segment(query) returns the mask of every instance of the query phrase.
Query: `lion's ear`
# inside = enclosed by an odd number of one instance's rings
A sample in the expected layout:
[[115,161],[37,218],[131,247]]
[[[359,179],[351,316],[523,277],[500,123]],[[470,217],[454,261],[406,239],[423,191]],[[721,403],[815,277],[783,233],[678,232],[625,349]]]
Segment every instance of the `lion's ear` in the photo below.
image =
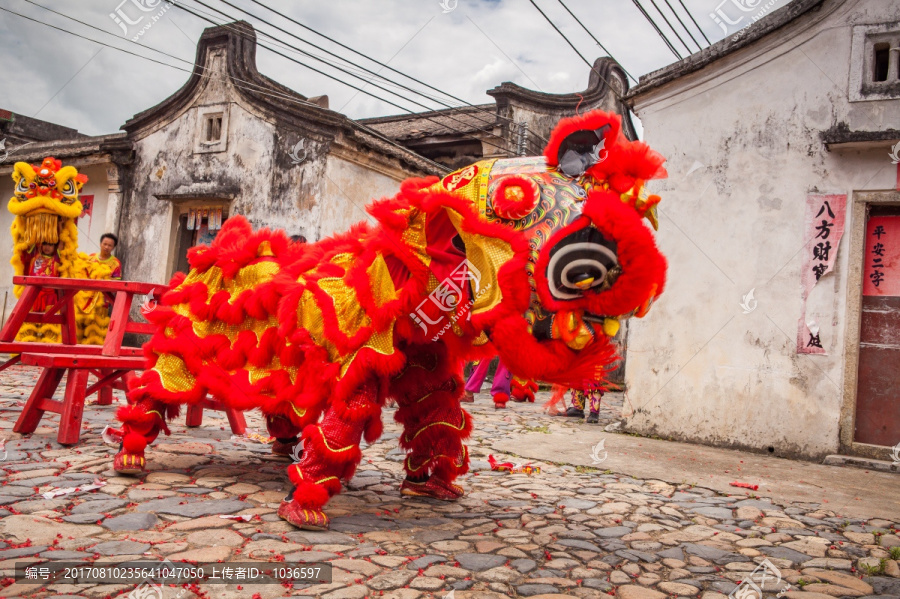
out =
[[598,111],[593,111],[581,116],[561,120],[553,131],[543,154],[551,167],[556,167],[567,176],[574,178],[581,176],[592,166],[605,159],[606,154],[620,136],[621,122],[619,115]]
[[25,162],[16,162],[13,168],[12,177],[17,184],[23,178],[28,181],[33,181],[35,178],[35,170],[31,165]]

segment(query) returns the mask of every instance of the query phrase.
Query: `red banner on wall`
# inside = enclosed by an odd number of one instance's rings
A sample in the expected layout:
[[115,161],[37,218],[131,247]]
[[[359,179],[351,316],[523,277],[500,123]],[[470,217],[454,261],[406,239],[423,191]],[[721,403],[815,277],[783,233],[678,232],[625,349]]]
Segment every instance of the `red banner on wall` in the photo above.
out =
[[82,205],[82,212],[79,218],[91,217],[93,208],[94,199],[94,195],[82,195],[78,198]]
[[86,222],[86,226],[83,227],[83,231],[85,235],[89,235],[92,222],[92,215],[94,203],[94,195],[80,195],[78,198],[82,205],[82,212],[78,219],[82,223]]
[[900,296],[900,216],[874,216],[867,221],[864,257],[864,272],[862,292],[866,296]]
[[806,313],[806,303],[810,293],[819,280],[834,269],[839,245],[844,231],[847,195],[808,195],[807,200],[807,207],[804,223],[804,232],[803,239],[808,242],[804,245],[801,275],[801,295],[803,304],[801,316],[798,324],[797,353],[822,354],[826,353],[821,341],[818,323],[807,322]]

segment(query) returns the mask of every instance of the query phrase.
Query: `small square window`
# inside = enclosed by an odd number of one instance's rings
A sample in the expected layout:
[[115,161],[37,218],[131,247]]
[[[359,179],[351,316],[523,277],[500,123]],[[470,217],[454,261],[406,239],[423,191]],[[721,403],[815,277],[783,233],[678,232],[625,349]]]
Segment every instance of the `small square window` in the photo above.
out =
[[222,134],[222,130],[223,114],[211,114],[206,116],[204,141],[208,143],[218,142],[221,138]]
[[873,77],[873,82],[882,82],[888,79],[890,51],[890,44],[886,43],[878,43],[873,46],[874,57],[873,64],[874,68]]
[[900,99],[900,21],[868,25],[854,26],[852,36],[849,87],[849,102],[888,100]]
[[229,104],[218,104],[197,107],[194,143],[194,153],[211,153],[226,152],[229,134]]

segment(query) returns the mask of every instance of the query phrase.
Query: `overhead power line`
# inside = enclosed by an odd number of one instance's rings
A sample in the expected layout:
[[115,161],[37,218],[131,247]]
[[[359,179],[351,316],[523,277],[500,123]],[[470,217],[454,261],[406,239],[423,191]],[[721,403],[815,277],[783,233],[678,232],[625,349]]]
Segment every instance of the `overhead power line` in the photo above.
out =
[[681,37],[676,29],[671,24],[666,16],[656,3],[655,0],[650,0],[651,3],[660,15],[669,28],[671,29],[675,36],[678,40],[685,48],[689,56],[693,52],[688,45],[684,41]]
[[[294,24],[355,54],[407,79],[446,96],[470,108],[475,108],[512,123],[516,122],[512,119],[489,112],[465,100],[418,79],[373,58],[314,29],[258,0],[251,0],[252,2]],[[291,34],[295,38],[317,47],[310,42],[298,36]],[[536,133],[531,133],[545,143],[549,141]],[[264,22],[260,17],[256,16],[256,18]]]
[[593,40],[600,48],[622,68],[623,72],[636,83],[638,82],[636,78],[631,75],[624,67],[621,62],[615,59],[612,54],[593,34],[582,22],[569,8],[562,0],[557,0],[563,7],[575,20]]
[[[241,12],[292,37],[323,51],[347,63],[351,69],[358,69],[384,81],[390,85],[394,85],[437,103],[447,108],[458,108],[431,96],[389,79],[356,63],[298,37],[292,33],[240,8],[235,7]],[[319,61],[340,71],[414,104],[428,111],[433,111],[433,108],[384,87],[361,75],[350,72],[347,68],[342,67],[275,37],[265,31],[259,30],[259,34],[279,45]],[[218,26],[224,27],[240,35],[244,34],[225,23],[220,23],[209,17],[212,15],[195,7],[191,7],[195,12],[181,4],[177,4],[179,8],[211,23]],[[211,7],[200,0],[194,2],[199,4],[223,17],[232,21],[238,20],[233,16],[222,10]],[[474,115],[480,123],[492,129],[496,121],[497,114],[475,107],[476,109],[489,114],[493,117],[493,121],[486,121]],[[479,130],[506,143],[510,143],[506,139],[485,128]],[[457,123],[468,125],[450,113],[444,116]],[[465,137],[464,133],[445,124],[441,125]],[[509,151],[486,140],[481,140],[486,143],[504,151]],[[541,154],[541,145],[537,143],[537,150],[532,148],[532,153]],[[417,114],[413,111],[400,107],[404,111]],[[226,5],[234,7],[231,3],[222,0]],[[261,48],[272,49],[260,43]],[[202,16],[196,13],[202,13],[207,16]]]
[[651,25],[673,54],[681,61],[682,57],[657,25],[650,15],[646,11],[642,5],[636,0],[631,0],[634,4]]
[[535,0],[529,0],[542,16],[548,22],[576,53],[589,67],[606,85],[610,90],[616,96],[618,100],[622,101],[622,97],[599,72],[580,52],[575,46],[556,25],[543,11],[536,3]]
[[[239,29],[224,23],[219,23],[186,7],[180,2],[173,5],[186,12],[209,22],[217,27],[221,27],[243,38],[254,41],[258,46],[333,80],[399,109],[412,115],[417,115],[416,112],[343,80],[331,74],[322,71],[256,40]],[[432,117],[421,117],[464,137],[470,137],[500,150],[505,153],[509,152],[509,148],[500,146],[485,139],[477,138],[471,135],[453,128],[447,124],[436,121]],[[340,69],[352,76],[367,81],[351,73],[345,69]],[[456,121],[461,122],[451,115],[444,115]],[[507,141],[492,133],[488,135]],[[372,84],[381,89],[387,89],[380,86]],[[414,104],[418,102],[406,99]],[[395,95],[399,94],[386,90]],[[365,128],[372,130],[369,126]],[[360,123],[360,126],[366,126]]]
[[687,34],[694,43],[698,48],[698,50],[702,50],[702,46],[696,40],[688,28],[684,23],[680,17],[677,12],[671,4],[669,0],[664,0],[664,1]]
[[[309,102],[301,101],[294,97],[282,93],[274,92],[257,84],[232,76],[231,79],[237,83],[237,87],[265,95],[298,103],[310,104]],[[37,3],[32,0],[23,0],[28,3],[62,17],[116,38],[122,39],[117,36],[78,19]],[[126,37],[125,41],[154,52],[190,65],[205,72],[210,69],[197,64],[191,61],[140,43]],[[144,59],[153,61],[151,58],[133,53],[118,47],[107,45],[100,41],[65,30],[67,33],[112,49],[122,51]],[[185,69],[159,61],[153,62],[188,73],[192,73],[190,69]],[[60,29],[54,26],[17,13],[12,13],[22,17],[52,28]],[[205,73],[200,75],[212,79],[211,75]]]
[[[173,65],[115,46],[111,45],[87,36],[79,34],[74,32],[16,12],[5,8],[0,7],[4,11],[39,24],[97,44],[102,46],[178,70],[189,74],[193,73],[191,69],[186,69]],[[298,99],[285,94],[273,93],[259,86],[233,77],[229,77],[236,88],[254,92],[262,95],[297,104],[310,105],[308,101]],[[370,134],[388,143],[397,144],[395,142],[376,130],[358,123],[362,127]],[[141,44],[137,45],[190,64],[202,70],[207,70],[189,61],[180,58]],[[66,15],[42,6],[30,0],[25,0],[36,6],[77,22],[84,23]],[[201,72],[200,76],[209,79],[216,79],[213,75]],[[87,24],[86,25],[107,35],[115,35]],[[444,166],[436,163],[425,157],[421,157],[425,160],[443,168]],[[250,86],[242,85],[235,81],[244,83]],[[136,44],[133,40],[125,40]]]
[[[434,102],[446,108],[459,108],[440,99],[390,79],[380,73],[371,70],[270,22],[257,15],[239,7],[225,0],[219,0],[223,3],[246,15],[280,31],[299,41],[319,50],[392,85],[397,86]],[[311,31],[348,50],[408,79],[464,104],[478,112],[490,115],[492,121],[486,121],[476,115],[472,115],[481,123],[492,127],[498,118],[514,124],[513,120],[498,114],[479,107],[408,75],[386,64],[376,60],[336,40],[315,31],[298,21],[260,2],[254,2],[264,8],[299,26]],[[195,0],[195,2],[230,19],[235,19],[223,11],[211,7],[200,0]],[[542,146],[539,142],[529,141],[534,146],[531,151],[536,154],[541,154]],[[303,52],[297,48],[262,32],[269,37],[298,51]],[[531,134],[546,143],[546,139],[532,131]],[[489,134],[508,143],[506,139],[491,132]],[[454,118],[458,122],[462,122]]]
[[699,25],[689,9],[684,4],[683,0],[679,0],[679,2],[694,24],[700,33],[706,41],[708,45],[712,43],[705,34],[703,30]]

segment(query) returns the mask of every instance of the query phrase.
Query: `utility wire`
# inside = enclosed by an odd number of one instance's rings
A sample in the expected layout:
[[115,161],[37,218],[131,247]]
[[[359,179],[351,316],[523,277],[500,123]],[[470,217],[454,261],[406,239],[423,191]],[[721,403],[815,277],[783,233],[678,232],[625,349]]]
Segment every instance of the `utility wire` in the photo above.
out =
[[630,74],[619,61],[615,59],[610,51],[606,48],[603,45],[582,22],[569,8],[562,0],[557,0],[563,7],[575,20],[593,40],[608,56],[617,62],[624,73],[636,83],[638,83],[637,79]]
[[[286,46],[305,56],[321,62],[343,73],[360,80],[390,94],[395,94],[395,92],[385,87],[366,79],[358,74],[351,71],[332,62],[328,62],[313,54],[284,42],[279,42],[284,46]],[[227,19],[237,20],[234,17],[222,11],[211,7],[200,0],[194,0],[199,4],[220,14]],[[398,95],[398,96],[409,102],[426,110],[433,110],[433,108],[416,100]],[[237,28],[231,28],[227,23],[218,23],[211,19],[206,19],[215,25],[227,28],[232,31],[237,33]],[[176,3],[175,6],[198,17],[205,18],[185,7],[183,3]],[[273,37],[260,31],[260,34],[272,39],[274,41],[280,41]],[[242,34],[243,37],[250,37]],[[260,44],[263,47],[269,48]]]
[[0,6],[0,10],[4,11],[28,20],[51,28],[63,32],[67,33],[112,49],[116,50],[166,66],[190,73],[190,71],[170,64],[117,47],[96,40],[44,22],[8,9]]
[[[330,51],[271,23],[254,14],[240,8],[229,2],[222,0],[223,3],[236,9],[245,15],[251,17],[284,33],[302,42],[318,49],[347,63],[351,68],[355,68],[372,75],[384,81],[388,84],[397,86],[403,89],[410,91],[450,109],[463,108],[446,103],[440,99],[411,88],[387,78],[385,76],[361,66],[348,59]],[[492,130],[496,123],[497,118],[506,120],[512,123],[516,123],[513,120],[502,116],[498,114],[470,104],[469,106],[479,112],[487,114],[491,116],[493,120],[487,121],[470,112],[470,116],[476,118],[480,124],[485,125],[485,127],[479,127],[477,130],[491,137],[495,137],[504,143],[512,144],[513,142],[493,132]],[[259,30],[259,34],[286,48],[299,52],[345,72],[345,70],[320,57],[314,55],[304,51],[291,44],[278,39],[265,31]],[[528,148],[529,152],[535,155],[541,155],[544,145],[526,137],[526,142],[530,147]],[[234,21],[235,17],[222,10],[212,8],[201,0],[193,0],[197,3],[225,18]],[[435,111],[434,109],[390,90],[384,90],[407,100],[424,108],[428,111]],[[451,113],[442,116],[464,126],[469,124],[460,120]],[[191,7],[195,10],[206,15],[209,22],[216,24],[220,26],[229,27],[225,24],[218,24],[215,20],[208,18],[212,15],[195,7]],[[460,135],[467,137],[465,133],[443,123],[438,124]],[[356,77],[381,89],[386,89],[374,83],[369,79],[362,76],[356,75]],[[486,143],[505,152],[510,151],[486,140],[481,140]],[[408,113],[436,122],[426,117],[421,117],[419,113],[405,109]],[[535,132],[531,132],[531,134],[546,143],[545,139]],[[387,66],[385,68],[402,74],[403,73],[391,67]],[[178,7],[186,10],[182,4]],[[415,81],[419,80],[406,76]],[[295,21],[285,16],[288,20]],[[277,11],[270,9],[280,15]],[[198,17],[196,13],[191,13]],[[440,92],[448,95],[446,92]],[[377,61],[372,61],[381,64]],[[422,84],[431,87],[426,84]]]
[[672,31],[680,43],[684,46],[688,53],[688,55],[692,54],[692,51],[688,45],[684,41],[681,37],[676,29],[671,24],[668,19],[658,6],[654,0],[650,0],[651,3],[663,19],[666,24]]
[[[388,70],[446,96],[464,105],[492,115],[512,123],[516,123],[513,119],[492,113],[438,88],[396,69],[326,35],[280,12],[258,0],[250,0],[254,3],[304,29],[339,46]],[[320,49],[327,51],[298,36],[291,34],[295,38]],[[546,144],[548,140],[536,133],[531,132]],[[259,17],[254,17],[265,23],[269,24]]]
[[646,11],[642,5],[636,0],[631,0],[634,4],[651,25],[673,54],[681,61],[682,57],[668,39],[663,33],[652,18]]
[[536,3],[535,0],[529,0],[532,4],[544,18],[559,34],[576,53],[589,67],[601,79],[617,98],[618,100],[622,101],[622,97],[599,72],[579,51],[575,46],[563,33],[556,25],[540,8]]
[[[293,62],[333,80],[413,115],[420,116],[413,111],[396,103],[376,95],[364,89],[347,82],[333,75],[327,73],[283,53],[273,48],[255,40],[244,32],[227,24],[219,23],[208,17],[199,14],[187,8],[181,3],[174,3],[173,5],[186,12],[232,32],[236,35],[254,41],[260,47],[268,50]],[[455,129],[430,117],[421,117],[464,137],[470,137],[498,149],[504,153],[510,153],[509,149],[498,145],[485,139],[480,139]],[[490,132],[490,135],[506,140]],[[360,123],[359,125],[375,131]],[[397,95],[393,92],[386,90],[390,93]],[[354,75],[354,76],[361,79],[361,77]]]
[[700,33],[706,41],[708,45],[711,45],[711,42],[697,22],[689,9],[684,4],[683,0],[679,0],[679,2],[694,24]]
[[[311,104],[307,101],[300,101],[296,97],[281,93],[275,92],[260,85],[232,76],[230,79],[244,85],[237,85],[237,87],[265,95],[298,103]],[[24,0],[24,1],[57,15],[108,35],[121,39],[113,34],[98,28],[94,25],[85,22],[37,3],[32,0]],[[204,67],[191,61],[140,43],[131,39],[125,38],[125,40],[146,49],[190,65],[203,71],[211,70],[209,67]],[[185,72],[190,73],[189,69],[182,69],[173,65],[160,62],[166,66]],[[69,32],[82,38],[103,45],[101,42]],[[204,74],[200,75],[215,80],[214,75]],[[112,46],[105,47],[126,52],[120,48]],[[46,26],[54,27],[44,22],[35,21]],[[134,54],[144,59],[152,60],[147,57]]]
[[[349,71],[328,61],[280,40],[265,32],[261,31],[259,33],[281,45],[296,51],[324,63],[352,76],[387,92],[393,94],[425,109],[432,112],[434,109],[422,103],[399,94],[379,85],[364,77]],[[187,8],[182,4],[176,5],[183,10],[208,21],[214,24],[235,32],[238,35],[245,36],[242,32],[238,31],[227,24],[217,22],[209,17],[209,13],[206,13],[206,18]],[[233,16],[223,11],[211,7],[200,0],[195,0],[196,3],[200,4],[206,8],[214,11],[227,19],[235,20]],[[502,141],[507,143],[506,139],[486,129],[478,129],[491,137],[496,137]],[[409,88],[405,88],[427,98],[442,104],[450,109],[454,107],[416,91]],[[452,115],[454,114],[446,114],[445,117],[462,125],[465,126],[468,124]],[[450,126],[439,122],[438,124],[460,135],[467,136],[464,132],[454,129]],[[485,140],[481,140],[486,143],[507,153],[509,150]],[[412,114],[419,114],[406,108],[400,107],[401,109]],[[492,123],[488,123],[482,120],[479,121],[480,123],[493,126],[496,120]],[[293,34],[276,26],[276,28],[289,35]],[[357,67],[359,66],[338,56],[340,58],[346,62],[350,62],[353,66]],[[260,43],[260,46],[271,51],[272,49]],[[258,18],[251,14],[238,8],[242,12],[251,16]],[[261,21],[271,26],[271,24],[264,20]],[[203,13],[200,9],[193,7],[197,11]],[[377,76],[379,74],[369,71],[367,71]],[[419,117],[434,121],[428,117]],[[233,5],[223,0],[224,3],[233,6]],[[290,59],[289,57],[279,53],[280,55]],[[343,81],[339,79],[334,79],[340,82]],[[359,91],[361,88],[353,88]],[[391,105],[397,106],[395,103]]]
[[702,50],[702,46],[699,44],[690,31],[671,4],[669,0],[664,0],[664,1],[687,34],[694,43],[698,48],[698,50]]
[[[223,3],[231,7],[245,15],[259,21],[323,52],[340,60],[375,77],[437,103],[447,108],[458,108],[439,99],[389,79],[377,72],[373,71],[351,61],[350,60],[313,43],[248,11],[241,8],[225,0],[219,0]],[[259,32],[262,34],[305,55],[312,57],[339,70],[346,71],[340,67],[332,64],[325,60],[302,50],[292,45],[282,41],[264,32]],[[484,112],[491,115],[493,121],[486,121],[478,118],[479,122],[492,128],[496,122],[497,118],[506,118],[498,114],[487,111],[477,106],[465,103],[478,111]],[[234,17],[218,9],[213,8],[206,4],[201,0],[193,0],[198,4],[223,16],[234,21]],[[283,14],[263,4],[256,3],[260,5],[290,21],[298,24],[300,23]],[[430,111],[433,109],[409,98],[404,98],[408,101],[418,105]],[[486,130],[486,128],[481,130],[505,142],[508,141],[500,136]],[[372,59],[368,59],[388,69],[402,74],[401,72]],[[363,77],[355,76],[380,89],[384,88]],[[451,115],[445,115],[460,124],[466,124]],[[456,98],[436,88],[432,88],[441,93],[451,97]],[[362,55],[361,53],[357,52],[342,44],[338,44],[343,47],[347,48],[356,53]],[[413,79],[415,81],[428,87],[433,87]],[[408,78],[412,79],[411,77],[404,75]],[[536,151],[539,155],[540,150]],[[511,121],[511,119],[505,119]]]
[[[192,70],[183,68],[173,65],[139,54],[100,41],[56,26],[2,7],[0,9],[4,11],[45,26],[100,45],[115,50],[128,54],[190,74]],[[237,84],[232,79],[232,84],[237,88],[255,92],[263,95],[298,104],[311,105],[308,101],[298,99],[287,95],[268,93],[259,89],[250,88]],[[357,122],[357,124],[369,134],[393,145],[398,145],[397,143],[376,130]],[[420,156],[423,160],[431,163],[441,168],[445,168],[445,166],[434,162],[426,157]],[[203,73],[199,75],[208,79],[217,79],[211,75]],[[145,46],[141,46],[161,53],[163,52]],[[98,30],[106,34],[111,35],[108,31]],[[190,62],[183,59],[173,57],[184,62]],[[346,85],[353,87],[350,83],[341,82]],[[362,92],[371,95],[369,92]],[[399,106],[396,107],[407,110]],[[35,4],[37,7],[42,5]],[[475,139],[479,141],[487,141]]]
[[[192,70],[186,69],[108,44],[93,38],[73,32],[13,11],[0,7],[0,9],[20,17],[108,48],[115,50],[190,74]],[[298,104],[311,105],[308,101],[277,92],[273,93],[268,89],[253,83],[229,76],[235,87],[270,97]],[[36,3],[31,0],[25,0],[29,3],[67,19],[72,20],[107,35],[114,35],[97,27]],[[190,61],[154,48],[144,45],[129,39],[125,40],[155,52],[193,66],[201,70],[208,69]],[[454,129],[450,126],[425,117],[440,126],[465,137],[469,137],[492,146],[504,152],[508,150],[490,142],[464,133]],[[418,114],[387,100],[363,90],[358,90],[416,116]],[[370,133],[392,144],[396,143],[379,132],[363,124],[358,123]],[[326,76],[328,75],[296,60],[294,61]],[[200,73],[203,78],[216,79],[212,74]],[[357,89],[351,84],[338,80],[344,84]],[[275,53],[290,59],[291,58],[276,52]]]

